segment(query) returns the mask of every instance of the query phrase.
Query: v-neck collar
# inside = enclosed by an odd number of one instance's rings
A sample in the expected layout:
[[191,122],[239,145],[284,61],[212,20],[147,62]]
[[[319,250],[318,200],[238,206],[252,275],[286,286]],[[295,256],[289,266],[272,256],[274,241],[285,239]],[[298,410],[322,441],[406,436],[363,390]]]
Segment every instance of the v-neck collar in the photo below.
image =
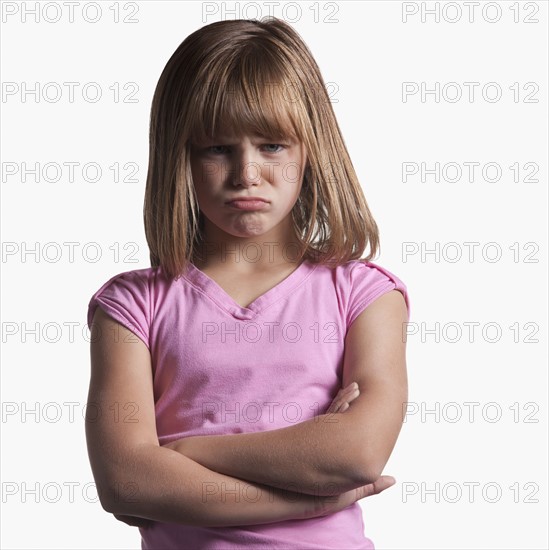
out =
[[246,307],[242,307],[230,296],[223,290],[224,289],[191,262],[189,262],[187,272],[182,276],[193,285],[202,291],[220,307],[237,319],[246,320],[251,320],[279,300],[283,298],[292,292],[308,278],[318,265],[304,260],[293,272],[280,282],[257,298]]

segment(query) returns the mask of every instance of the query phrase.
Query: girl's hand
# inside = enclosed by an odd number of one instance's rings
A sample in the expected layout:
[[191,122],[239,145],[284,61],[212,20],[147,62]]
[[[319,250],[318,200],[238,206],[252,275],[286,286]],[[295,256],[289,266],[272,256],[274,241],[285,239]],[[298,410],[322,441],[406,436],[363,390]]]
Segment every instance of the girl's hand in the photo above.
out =
[[318,517],[332,514],[341,510],[353,504],[363,498],[378,494],[395,484],[396,480],[391,476],[382,475],[374,483],[362,486],[355,489],[338,495],[328,496],[315,496],[315,502],[314,509],[306,518]]
[[116,519],[125,523],[131,526],[146,528],[150,526],[154,521],[144,518],[125,515],[113,514]]
[[355,382],[353,382],[346,387],[341,389],[335,397],[329,407],[324,414],[337,413],[342,413],[346,411],[349,407],[351,402],[359,396],[360,392],[358,388],[358,384]]

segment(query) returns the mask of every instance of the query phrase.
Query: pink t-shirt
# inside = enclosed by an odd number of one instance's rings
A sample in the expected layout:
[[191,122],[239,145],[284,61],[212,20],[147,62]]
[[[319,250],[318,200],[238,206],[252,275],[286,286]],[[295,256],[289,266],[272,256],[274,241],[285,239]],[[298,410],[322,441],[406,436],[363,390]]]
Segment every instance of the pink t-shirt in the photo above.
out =
[[[169,281],[160,267],[123,272],[111,278],[91,297],[88,310],[89,328],[97,306],[140,338],[148,347],[152,360],[156,424],[160,446],[185,436],[265,431],[286,427],[324,413],[341,387],[345,336],[353,320],[379,296],[394,289],[403,293],[410,314],[406,285],[393,274],[375,263],[353,260],[334,269],[305,260],[286,278],[243,309],[212,279],[192,264],[181,278]],[[175,549],[211,550],[252,548],[277,549],[372,549],[375,545],[365,536],[362,509],[357,502],[343,510],[325,517],[264,524],[227,527],[201,527],[155,522],[148,528],[140,528],[143,550]]]

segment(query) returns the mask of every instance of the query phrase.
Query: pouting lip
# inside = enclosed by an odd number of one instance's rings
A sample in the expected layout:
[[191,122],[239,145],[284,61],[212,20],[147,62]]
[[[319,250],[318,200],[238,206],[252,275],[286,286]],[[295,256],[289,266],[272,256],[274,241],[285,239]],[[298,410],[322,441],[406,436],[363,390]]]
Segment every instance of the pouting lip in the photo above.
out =
[[257,197],[243,197],[239,198],[235,198],[225,202],[228,204],[235,201],[261,201],[266,203],[270,202],[265,199]]

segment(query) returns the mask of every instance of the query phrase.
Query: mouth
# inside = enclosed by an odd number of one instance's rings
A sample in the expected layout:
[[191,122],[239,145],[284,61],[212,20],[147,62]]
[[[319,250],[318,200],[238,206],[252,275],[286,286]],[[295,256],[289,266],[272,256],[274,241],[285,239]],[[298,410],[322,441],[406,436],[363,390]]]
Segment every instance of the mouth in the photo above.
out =
[[255,197],[244,197],[242,198],[238,198],[227,201],[227,204],[230,204],[234,202],[259,202],[268,203],[268,201],[264,199]]
[[245,199],[236,199],[229,201],[226,203],[229,207],[241,210],[249,210],[247,211],[256,210],[261,210],[267,208],[269,204],[266,200],[260,199],[247,198]]

